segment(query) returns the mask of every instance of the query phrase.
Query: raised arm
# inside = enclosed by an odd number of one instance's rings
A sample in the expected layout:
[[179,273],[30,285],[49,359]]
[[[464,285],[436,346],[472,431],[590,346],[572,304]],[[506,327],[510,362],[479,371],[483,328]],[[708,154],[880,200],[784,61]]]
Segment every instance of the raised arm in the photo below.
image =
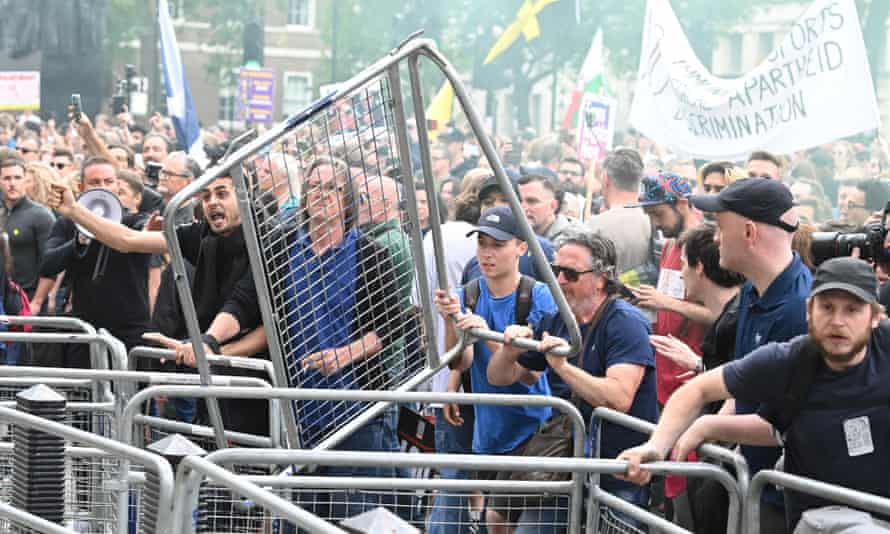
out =
[[166,240],[161,232],[147,232],[137,231],[115,222],[102,218],[76,202],[73,193],[68,185],[62,184],[53,184],[49,200],[49,205],[60,213],[89,230],[98,241],[118,251],[125,253],[137,252],[144,253],[165,254],[168,250]]

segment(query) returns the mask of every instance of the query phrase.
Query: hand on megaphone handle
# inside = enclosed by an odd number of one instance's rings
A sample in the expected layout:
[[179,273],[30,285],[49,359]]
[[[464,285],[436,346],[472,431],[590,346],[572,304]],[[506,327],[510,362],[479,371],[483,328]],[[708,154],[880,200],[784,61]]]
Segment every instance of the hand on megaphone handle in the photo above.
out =
[[51,186],[50,196],[48,200],[49,207],[64,215],[68,215],[75,203],[75,199],[72,191],[69,186],[58,183],[52,183]]

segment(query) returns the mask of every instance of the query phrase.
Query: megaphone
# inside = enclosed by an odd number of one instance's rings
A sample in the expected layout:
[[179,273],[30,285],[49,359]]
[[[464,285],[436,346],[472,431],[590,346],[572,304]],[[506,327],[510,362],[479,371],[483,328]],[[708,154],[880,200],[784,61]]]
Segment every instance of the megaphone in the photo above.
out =
[[[124,212],[124,208],[116,194],[111,191],[104,189],[90,189],[82,194],[78,199],[78,203],[88,210],[100,217],[117,223],[121,222]],[[93,239],[94,235],[80,224],[76,224],[78,231],[88,238]]]

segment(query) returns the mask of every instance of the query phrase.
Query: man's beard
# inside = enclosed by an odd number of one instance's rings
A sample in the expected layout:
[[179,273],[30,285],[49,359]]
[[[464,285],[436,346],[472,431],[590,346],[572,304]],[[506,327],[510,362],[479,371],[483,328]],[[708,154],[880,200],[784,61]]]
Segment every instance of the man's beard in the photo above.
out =
[[683,231],[685,227],[685,216],[674,210],[677,215],[677,222],[673,227],[669,228],[662,228],[662,233],[665,238],[671,239],[679,237]]
[[870,329],[866,335],[858,339],[854,338],[852,348],[848,351],[841,353],[833,353],[828,351],[823,344],[823,339],[828,336],[822,336],[816,333],[810,324],[808,331],[811,339],[815,340],[821,355],[827,361],[838,364],[846,364],[853,360],[868,344],[871,338],[871,333]]

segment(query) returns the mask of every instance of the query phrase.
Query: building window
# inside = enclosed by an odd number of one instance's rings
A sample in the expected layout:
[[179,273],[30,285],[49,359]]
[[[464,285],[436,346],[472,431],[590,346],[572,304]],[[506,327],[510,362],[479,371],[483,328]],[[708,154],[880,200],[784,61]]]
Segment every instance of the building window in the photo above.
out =
[[759,54],[758,61],[759,61],[767,57],[772,53],[775,43],[775,33],[770,32],[759,33]]
[[219,106],[218,121],[223,122],[230,122],[237,119],[238,96],[227,91],[220,93],[219,100]]
[[288,116],[303,110],[312,100],[312,82],[310,73],[300,72],[285,72],[283,78],[282,112],[284,116]]
[[297,26],[303,26],[307,27],[311,26],[311,20],[310,13],[312,0],[288,0],[287,23],[288,25]]
[[737,33],[729,36],[729,74],[734,75],[742,74],[743,68],[743,35]]
[[184,0],[168,0],[168,8],[171,19],[181,19],[185,17],[184,8]]

